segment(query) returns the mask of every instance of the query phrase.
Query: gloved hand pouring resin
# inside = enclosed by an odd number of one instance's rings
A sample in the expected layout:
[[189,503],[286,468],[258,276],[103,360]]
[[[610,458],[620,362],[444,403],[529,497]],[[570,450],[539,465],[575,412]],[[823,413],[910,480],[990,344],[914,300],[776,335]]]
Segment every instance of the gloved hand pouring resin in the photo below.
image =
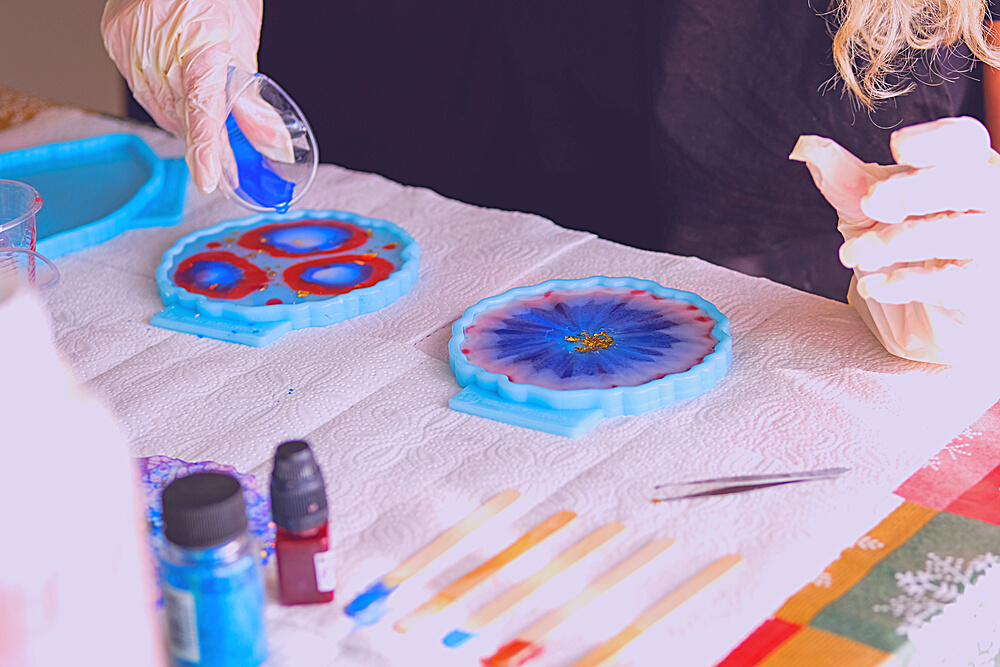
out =
[[222,128],[225,121],[227,72],[230,65],[251,73],[257,70],[256,60],[262,16],[262,0],[108,0],[100,26],[107,50],[127,81],[135,97],[160,126],[186,141],[186,161],[200,192],[209,193],[216,188],[221,175]]
[[895,131],[889,143],[896,165],[865,164],[831,140],[813,136],[801,136],[790,157],[807,163],[816,185],[841,216],[839,228],[846,240],[839,253],[843,264],[855,271],[848,299],[889,352],[905,358],[951,365],[979,358],[1000,324],[998,290],[1000,275],[1000,156],[991,150],[988,132],[982,124],[971,118],[948,118]]

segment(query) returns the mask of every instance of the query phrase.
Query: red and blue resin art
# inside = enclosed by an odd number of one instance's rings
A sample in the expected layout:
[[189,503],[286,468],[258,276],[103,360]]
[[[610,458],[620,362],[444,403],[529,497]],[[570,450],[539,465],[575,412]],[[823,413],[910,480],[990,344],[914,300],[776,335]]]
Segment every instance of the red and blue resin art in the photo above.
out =
[[[399,238],[376,239],[360,226],[336,221],[314,220],[269,224],[235,236],[228,234],[204,242],[205,250],[188,255],[179,262],[173,276],[176,285],[190,292],[218,299],[241,302],[245,305],[264,305],[291,304],[346,293],[352,290],[371,286],[388,277],[399,262]],[[367,245],[362,254],[338,254]]]
[[209,251],[192,255],[180,263],[174,275],[174,279],[177,285],[191,292],[222,299],[239,299],[265,287],[268,282],[267,273],[231,252],[217,251]]
[[293,214],[264,214],[222,224],[185,237],[166,253],[156,276],[166,309],[151,318],[156,326],[257,346],[265,345],[293,329],[328,325],[385,307],[407,292],[417,280],[418,245],[405,231],[390,222],[332,210],[298,211]]

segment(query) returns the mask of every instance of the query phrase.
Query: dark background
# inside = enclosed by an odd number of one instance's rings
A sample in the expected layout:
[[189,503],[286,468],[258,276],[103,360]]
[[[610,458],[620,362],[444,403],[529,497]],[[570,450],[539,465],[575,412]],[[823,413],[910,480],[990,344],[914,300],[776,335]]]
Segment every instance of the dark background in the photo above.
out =
[[[837,260],[836,215],[815,188],[805,167],[786,158],[800,133],[832,137],[866,161],[889,162],[888,136],[895,128],[949,115],[981,114],[981,89],[975,72],[944,79],[934,73],[968,68],[963,54],[953,54],[917,71],[918,90],[869,114],[826,82],[833,74],[828,25],[806,0],[744,0],[735,12],[732,0],[633,0],[599,1],[369,0],[284,0],[265,4],[258,69],[278,82],[298,102],[317,135],[321,160],[435,190],[445,196],[484,206],[536,213],[563,225],[635,247],[691,255],[843,301],[850,275]],[[143,115],[131,100],[130,111]]]

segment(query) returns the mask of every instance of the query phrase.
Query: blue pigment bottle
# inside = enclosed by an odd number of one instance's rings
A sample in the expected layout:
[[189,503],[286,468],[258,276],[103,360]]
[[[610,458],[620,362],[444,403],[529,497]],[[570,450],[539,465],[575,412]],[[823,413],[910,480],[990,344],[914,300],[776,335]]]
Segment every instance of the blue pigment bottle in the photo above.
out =
[[163,598],[167,619],[168,647],[175,665],[187,667],[256,667],[267,658],[264,616],[264,591],[257,545],[247,529],[247,519],[241,484],[233,477],[222,473],[207,472],[194,474],[172,481],[162,492],[162,514],[166,544],[159,555]]

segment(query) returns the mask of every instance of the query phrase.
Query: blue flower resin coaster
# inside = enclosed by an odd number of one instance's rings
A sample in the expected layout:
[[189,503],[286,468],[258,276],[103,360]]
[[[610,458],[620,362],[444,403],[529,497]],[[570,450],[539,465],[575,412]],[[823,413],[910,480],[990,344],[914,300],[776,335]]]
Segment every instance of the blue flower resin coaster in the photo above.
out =
[[605,417],[642,414],[701,394],[714,387],[729,369],[732,357],[729,319],[710,303],[695,294],[635,278],[598,276],[583,279],[552,280],[533,286],[516,288],[473,305],[453,326],[448,353],[452,370],[463,390],[448,402],[452,409],[524,427],[579,438]]
[[150,319],[158,327],[259,347],[265,346],[292,330],[335,323],[384,308],[408,292],[418,279],[419,248],[411,236],[393,223],[334,210],[300,210],[285,214],[266,213],[224,223],[185,236],[166,252],[157,272],[157,283],[165,308]]

